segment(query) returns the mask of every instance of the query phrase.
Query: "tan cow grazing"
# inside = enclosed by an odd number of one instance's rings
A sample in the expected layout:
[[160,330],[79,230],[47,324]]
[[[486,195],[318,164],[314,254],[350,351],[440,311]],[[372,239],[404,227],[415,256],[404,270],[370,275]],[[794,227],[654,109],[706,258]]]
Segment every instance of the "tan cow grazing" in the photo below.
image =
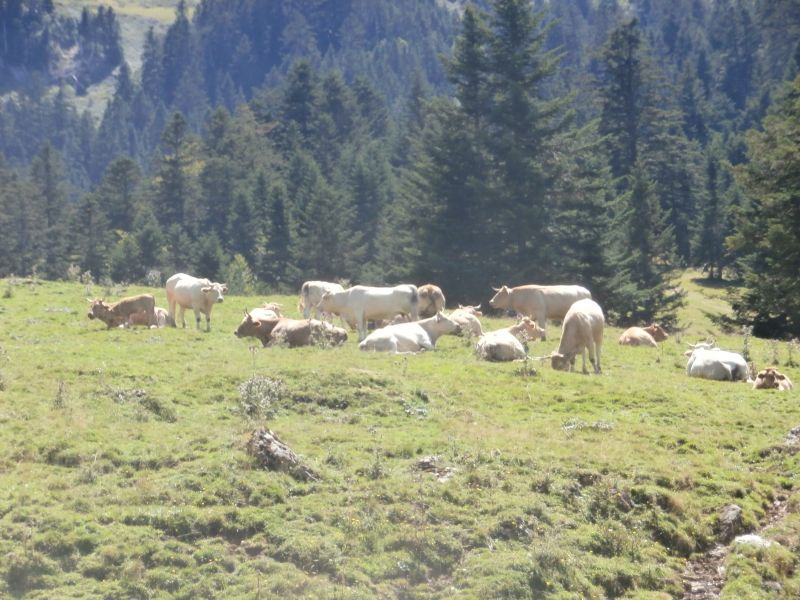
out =
[[774,367],[769,367],[759,371],[753,383],[753,389],[776,389],[780,391],[788,391],[793,389],[793,385],[790,379],[785,375],[781,373]]
[[126,323],[119,325],[124,327],[135,326],[146,326],[154,329],[159,328],[172,327],[176,327],[175,321],[169,315],[167,309],[160,307],[154,307],[154,319],[150,321],[145,311],[132,314]]
[[574,370],[575,357],[578,353],[582,353],[582,373],[588,374],[586,366],[586,353],[588,348],[592,365],[596,374],[601,373],[600,357],[603,340],[604,316],[601,307],[593,300],[586,298],[574,303],[564,317],[560,344],[558,350],[551,355],[551,364],[554,369],[570,371]]
[[349,324],[355,325],[359,335],[359,340],[363,340],[367,333],[367,322],[393,318],[398,314],[408,314],[414,322],[418,317],[418,291],[415,285],[406,284],[392,287],[374,287],[358,285],[339,292],[328,292],[324,293],[317,307],[324,312],[338,315]]
[[508,361],[524,359],[527,355],[527,350],[525,342],[541,338],[544,332],[537,324],[528,317],[523,317],[520,321],[509,327],[484,333],[476,343],[476,354],[479,359],[491,361]]
[[418,313],[420,318],[432,317],[445,308],[446,300],[441,288],[433,284],[425,284],[418,287]]
[[442,335],[456,332],[458,325],[439,311],[435,316],[417,321],[386,326],[371,333],[359,344],[359,349],[363,351],[376,351],[398,353],[414,353],[424,350],[434,350],[436,342]]
[[471,306],[465,306],[459,305],[459,308],[453,311],[449,316],[453,320],[459,325],[459,330],[461,335],[472,336],[479,336],[483,335],[481,323],[477,317],[482,315],[479,304],[477,307]]
[[206,331],[210,331],[210,315],[214,304],[223,302],[228,289],[225,284],[213,282],[205,278],[201,279],[183,273],[179,273],[170,277],[166,283],[166,291],[170,317],[176,320],[176,304],[180,309],[180,318],[183,328],[186,328],[185,315],[185,308],[191,308],[195,314],[196,328],[200,330],[200,314],[205,315],[206,323]]
[[657,343],[665,340],[669,337],[665,330],[658,324],[653,323],[647,327],[631,327],[624,332],[619,339],[619,344],[635,346],[646,346],[657,347]]
[[148,323],[152,322],[156,319],[154,314],[155,306],[155,298],[150,294],[140,294],[140,295],[124,298],[114,303],[109,304],[100,299],[91,300],[87,299],[90,303],[90,308],[87,316],[90,320],[96,318],[106,323],[108,329],[124,324],[128,322],[132,315],[139,313],[144,313]]
[[[535,320],[543,331],[546,327],[546,319],[563,319],[572,304],[578,300],[591,298],[591,294],[586,288],[575,285],[555,285],[551,286],[537,285],[525,285],[512,288],[505,286],[498,288],[493,288],[496,293],[490,301],[491,306],[498,309],[509,309],[521,316],[528,316]],[[546,334],[542,339],[546,339]]]
[[316,318],[320,318],[321,312],[318,305],[323,295],[327,292],[334,293],[344,291],[343,285],[322,281],[307,281],[302,284],[300,292],[300,296],[298,304],[298,310],[301,310],[305,319],[310,318],[311,309],[314,309]]

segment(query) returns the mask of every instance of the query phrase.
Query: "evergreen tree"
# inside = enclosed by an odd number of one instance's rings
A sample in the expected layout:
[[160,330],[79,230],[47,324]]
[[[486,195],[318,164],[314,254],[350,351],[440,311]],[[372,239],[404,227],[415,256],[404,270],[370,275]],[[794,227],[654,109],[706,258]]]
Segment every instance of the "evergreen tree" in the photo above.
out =
[[752,130],[747,133],[748,162],[737,169],[737,178],[753,201],[750,207],[742,211],[736,223],[736,233],[728,239],[729,246],[741,255],[739,263],[743,273],[746,289],[734,303],[735,314],[740,321],[753,323],[756,336],[800,336],[800,202],[800,76],[787,85],[773,112],[764,118],[762,123],[763,131]]
[[164,130],[162,137],[162,145],[164,153],[162,158],[154,196],[154,206],[166,226],[177,224],[186,225],[189,205],[194,201],[193,186],[187,169],[190,161],[190,141],[188,131],[188,124],[181,113],[174,113]]
[[107,216],[109,226],[113,229],[128,231],[132,229],[135,212],[135,203],[141,179],[141,173],[137,164],[130,158],[123,156],[116,159],[108,166],[96,193],[97,200]]
[[96,194],[89,193],[84,195],[77,207],[72,225],[73,251],[77,257],[82,271],[90,271],[94,279],[99,280],[108,274],[108,254],[112,244],[112,238],[109,228],[109,223],[101,201]]
[[628,191],[620,197],[612,229],[619,233],[609,261],[615,271],[609,286],[610,298],[608,311],[610,318],[623,324],[648,322],[656,318],[663,322],[674,323],[676,309],[681,305],[684,293],[671,282],[676,275],[672,250],[674,246],[673,232],[661,210],[652,184],[641,167],[635,167]]
[[43,250],[41,272],[45,277],[53,279],[64,277],[68,266],[67,255],[67,225],[70,217],[61,159],[57,151],[47,142],[32,163],[31,170],[31,180],[36,191],[36,200],[40,205],[41,225],[43,233]]
[[284,187],[279,185],[274,185],[271,190],[267,190],[267,181],[263,173],[259,173],[254,193],[254,201],[261,211],[267,210],[268,217],[266,221],[266,244],[258,262],[258,273],[260,278],[272,284],[280,287],[288,283],[286,279],[290,264],[290,225],[288,220],[286,202],[286,191]]

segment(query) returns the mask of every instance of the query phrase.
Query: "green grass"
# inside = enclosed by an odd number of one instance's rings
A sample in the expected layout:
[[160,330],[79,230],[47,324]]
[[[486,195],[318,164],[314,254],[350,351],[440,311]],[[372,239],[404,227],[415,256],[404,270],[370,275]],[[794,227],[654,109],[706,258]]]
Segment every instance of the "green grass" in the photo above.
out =
[[[116,297],[150,290],[164,306],[164,290],[87,288],[78,284],[0,280],[0,596],[35,598],[228,598],[309,597],[313,598],[680,597],[680,574],[687,558],[712,543],[718,508],[735,501],[755,527],[776,494],[794,489],[798,458],[779,446],[789,429],[800,423],[800,410],[794,393],[754,392],[746,385],[687,379],[683,343],[713,333],[725,349],[742,350],[743,339],[716,331],[701,311],[717,312],[719,299],[686,277],[692,303],[680,322],[691,323],[680,341],[670,337],[660,351],[617,346],[618,329],[606,329],[602,377],[556,372],[543,363],[530,375],[517,364],[479,363],[465,340],[442,337],[437,352],[407,357],[360,353],[353,338],[340,348],[262,349],[256,340],[239,340],[232,335],[244,310],[274,300],[294,308],[296,297],[230,297],[213,311],[211,333],[189,329],[112,331],[86,317],[86,296]],[[796,502],[774,535],[784,545],[762,551],[738,550],[729,557],[728,597],[759,597],[764,580],[777,580],[790,596],[800,590],[795,571],[800,525]],[[318,482],[298,482],[287,474],[262,471],[244,449],[251,431],[261,424],[270,427],[322,477]],[[284,389],[263,413],[244,410],[238,388],[254,374],[282,380]],[[751,355],[758,366],[789,359],[787,345],[751,340]],[[445,483],[414,465],[430,454],[455,472]],[[550,324],[550,341],[532,344],[531,354],[545,354],[557,345],[558,328]],[[487,328],[506,326],[505,319],[484,319]],[[798,382],[800,369],[783,367]]]

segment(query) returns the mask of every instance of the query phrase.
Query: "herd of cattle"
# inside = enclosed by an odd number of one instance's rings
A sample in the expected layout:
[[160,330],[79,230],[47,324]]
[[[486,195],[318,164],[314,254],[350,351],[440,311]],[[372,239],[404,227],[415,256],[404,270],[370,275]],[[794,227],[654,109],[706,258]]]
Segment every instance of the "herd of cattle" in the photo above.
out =
[[[574,371],[576,356],[582,355],[582,373],[588,373],[586,362],[587,355],[595,373],[601,373],[601,353],[605,321],[603,312],[586,288],[574,285],[500,287],[490,301],[492,308],[514,313],[518,319],[512,326],[484,333],[480,321],[480,306],[462,306],[448,315],[444,311],[446,302],[442,290],[433,284],[386,287],[355,286],[345,289],[339,284],[310,280],[302,285],[298,307],[303,313],[303,320],[282,317],[280,305],[273,303],[247,311],[234,334],[238,337],[255,337],[265,345],[282,344],[291,347],[319,344],[340,345],[348,339],[347,330],[332,324],[331,318],[337,316],[352,329],[358,331],[360,350],[405,353],[433,350],[439,337],[446,334],[476,336],[475,352],[478,358],[495,362],[528,359],[526,341],[546,338],[545,327],[547,319],[562,321],[560,344],[556,350],[541,359],[549,358],[554,369]],[[136,326],[175,327],[178,320],[186,327],[184,311],[190,307],[195,314],[196,328],[200,328],[201,315],[205,315],[206,331],[210,331],[210,317],[213,306],[224,301],[227,285],[179,273],[166,281],[167,309],[156,307],[154,296],[145,294],[125,298],[115,303],[107,303],[100,299],[90,300],[89,318],[102,320],[108,328]],[[717,380],[753,382],[754,389],[792,390],[790,379],[772,367],[762,370],[751,380],[747,363],[740,354],[719,349],[712,341],[689,345],[687,369],[688,376]],[[619,344],[655,347],[669,336],[658,324],[645,327],[631,327],[620,336]],[[367,331],[371,323],[376,329]]]

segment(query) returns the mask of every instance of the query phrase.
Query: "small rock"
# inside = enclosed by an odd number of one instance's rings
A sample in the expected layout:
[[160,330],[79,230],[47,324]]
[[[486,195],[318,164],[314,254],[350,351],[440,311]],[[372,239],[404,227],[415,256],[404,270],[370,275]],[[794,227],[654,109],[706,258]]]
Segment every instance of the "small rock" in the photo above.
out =
[[762,585],[764,589],[777,593],[781,593],[783,589],[781,584],[775,581],[765,581]]
[[766,539],[756,534],[747,534],[738,536],[734,539],[734,543],[749,545],[760,548],[768,547],[774,545],[774,541]]
[[742,531],[743,527],[742,512],[742,508],[735,504],[731,504],[722,508],[720,512],[717,527],[717,533],[720,540],[724,542],[728,542],[735,536]]

